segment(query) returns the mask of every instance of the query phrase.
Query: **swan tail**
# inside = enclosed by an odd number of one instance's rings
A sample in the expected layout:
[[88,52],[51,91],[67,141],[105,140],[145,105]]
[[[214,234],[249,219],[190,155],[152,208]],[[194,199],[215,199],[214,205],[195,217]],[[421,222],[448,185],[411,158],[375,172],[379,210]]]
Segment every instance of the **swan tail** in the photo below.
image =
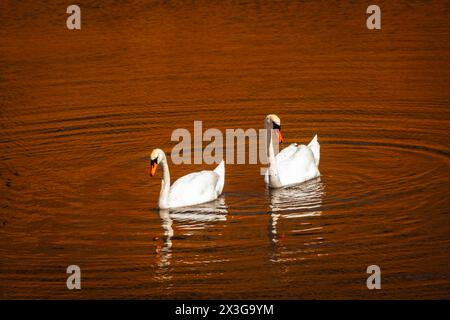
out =
[[320,143],[319,145],[317,134],[316,134],[309,144],[308,145],[308,146],[311,150],[313,153],[316,166],[319,166],[320,158]]
[[224,186],[225,174],[225,169],[224,160],[222,160],[218,166],[213,171],[219,175],[219,179],[217,183],[216,188],[217,195],[220,195],[222,192]]

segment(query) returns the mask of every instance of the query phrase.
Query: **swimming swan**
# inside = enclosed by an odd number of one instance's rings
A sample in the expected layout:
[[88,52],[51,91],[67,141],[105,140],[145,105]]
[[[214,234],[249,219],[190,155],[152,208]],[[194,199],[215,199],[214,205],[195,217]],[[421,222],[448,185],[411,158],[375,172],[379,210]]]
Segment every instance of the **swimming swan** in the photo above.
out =
[[220,164],[212,171],[205,171],[191,173],[180,178],[174,182],[172,186],[170,184],[170,174],[165,153],[160,149],[154,149],[151,154],[150,159],[150,176],[154,176],[158,164],[161,164],[163,174],[159,202],[159,209],[165,209],[188,206],[204,203],[215,200],[222,192],[224,186],[225,170],[223,159]]
[[269,160],[269,168],[265,174],[264,181],[272,188],[277,188],[300,183],[321,176],[318,168],[320,159],[320,146],[316,135],[307,146],[294,143],[284,149],[275,155],[273,140],[274,132],[278,138],[278,142],[282,142],[281,127],[281,122],[279,117],[273,114],[265,116],[265,126],[267,133],[267,149]]

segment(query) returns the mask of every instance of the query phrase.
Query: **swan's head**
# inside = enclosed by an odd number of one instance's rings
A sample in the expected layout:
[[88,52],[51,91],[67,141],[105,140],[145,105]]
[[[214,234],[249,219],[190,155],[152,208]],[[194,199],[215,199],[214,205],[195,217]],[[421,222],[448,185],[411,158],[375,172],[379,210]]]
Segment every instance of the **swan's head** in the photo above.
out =
[[279,144],[283,142],[283,140],[281,132],[281,121],[279,117],[277,115],[273,114],[268,114],[270,115],[267,115],[265,120],[268,125],[269,125],[268,128],[273,129],[277,136]]
[[163,159],[165,156],[164,152],[160,149],[154,149],[151,154],[150,157],[150,176],[154,176],[158,165]]

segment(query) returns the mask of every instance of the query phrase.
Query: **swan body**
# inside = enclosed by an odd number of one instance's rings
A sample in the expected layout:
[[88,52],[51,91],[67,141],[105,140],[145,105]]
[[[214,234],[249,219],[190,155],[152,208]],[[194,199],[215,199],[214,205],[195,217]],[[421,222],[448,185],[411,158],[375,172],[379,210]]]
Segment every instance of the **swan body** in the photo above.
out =
[[223,160],[214,171],[203,170],[205,171],[191,173],[176,180],[170,188],[168,199],[168,205],[170,208],[187,206],[209,202],[215,200],[222,193],[224,182],[224,163]]
[[301,183],[320,176],[319,166],[320,158],[320,145],[316,135],[308,145],[299,145],[295,143],[291,144],[276,155],[273,148],[273,133],[274,127],[278,128],[274,130],[280,130],[280,119],[275,115],[268,115],[266,118],[266,126],[268,138],[269,169],[265,172],[264,181],[272,188],[278,188]]
[[213,171],[207,170],[191,173],[180,178],[170,185],[170,175],[166,157],[163,151],[159,149],[155,149],[152,153],[151,158],[152,163],[151,176],[156,168],[155,164],[161,164],[163,172],[163,179],[161,185],[161,190],[159,200],[159,209],[165,209],[189,206],[209,202],[218,198],[223,191],[225,174],[225,168],[223,160]]

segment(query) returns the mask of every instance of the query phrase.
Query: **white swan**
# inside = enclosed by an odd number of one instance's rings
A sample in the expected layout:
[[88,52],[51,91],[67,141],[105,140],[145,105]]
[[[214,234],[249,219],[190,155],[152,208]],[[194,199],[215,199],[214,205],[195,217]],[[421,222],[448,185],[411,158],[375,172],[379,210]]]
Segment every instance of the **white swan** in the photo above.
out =
[[265,116],[265,126],[267,133],[267,148],[269,160],[269,168],[265,174],[264,181],[272,188],[278,188],[303,182],[321,176],[318,168],[320,159],[320,145],[317,139],[317,134],[307,146],[303,145],[292,144],[275,155],[273,140],[274,132],[278,138],[278,142],[282,142],[281,129],[281,122],[279,117],[273,114]]
[[158,164],[161,164],[163,175],[159,200],[159,209],[165,209],[174,208],[194,205],[204,203],[215,200],[222,192],[224,186],[225,170],[223,159],[220,164],[212,171],[204,171],[192,173],[179,178],[171,187],[170,182],[170,174],[165,153],[160,149],[154,149],[150,157],[151,161],[150,176],[154,176]]

